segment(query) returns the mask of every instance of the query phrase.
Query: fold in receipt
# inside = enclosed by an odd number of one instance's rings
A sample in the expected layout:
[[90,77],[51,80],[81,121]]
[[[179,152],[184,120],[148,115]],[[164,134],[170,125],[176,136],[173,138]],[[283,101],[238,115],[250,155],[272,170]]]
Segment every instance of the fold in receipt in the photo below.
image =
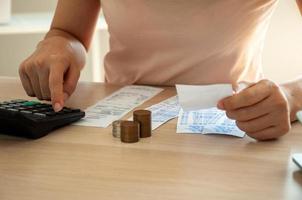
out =
[[184,111],[190,111],[203,109],[207,109],[212,107],[216,107],[219,100],[232,95],[233,93],[232,85],[230,84],[214,84],[212,85],[176,85],[177,92],[179,100],[179,102],[181,106]]

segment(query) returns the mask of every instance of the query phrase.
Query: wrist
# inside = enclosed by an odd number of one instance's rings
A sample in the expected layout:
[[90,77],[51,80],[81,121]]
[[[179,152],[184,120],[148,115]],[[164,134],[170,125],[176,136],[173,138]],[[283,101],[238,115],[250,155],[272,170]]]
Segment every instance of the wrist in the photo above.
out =
[[80,45],[84,48],[86,53],[87,53],[88,49],[84,44],[82,41],[72,34],[66,31],[59,29],[55,28],[51,28],[47,33],[44,38],[44,40],[48,38],[55,37],[61,37],[66,39],[67,40],[71,43],[78,43],[78,45]]

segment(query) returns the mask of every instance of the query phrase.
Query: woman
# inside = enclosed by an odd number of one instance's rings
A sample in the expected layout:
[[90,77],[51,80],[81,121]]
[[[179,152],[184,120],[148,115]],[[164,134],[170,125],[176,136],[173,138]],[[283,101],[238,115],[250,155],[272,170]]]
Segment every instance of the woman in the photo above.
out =
[[301,101],[302,81],[298,80],[281,85],[262,79],[261,66],[261,56],[264,39],[271,16],[278,0],[253,0],[247,1],[235,0],[124,0],[59,0],[51,28],[44,39],[39,43],[35,52],[21,64],[19,71],[23,86],[29,96],[35,96],[40,99],[51,99],[55,111],[62,109],[65,100],[73,93],[82,69],[85,63],[85,54],[89,47],[101,6],[107,22],[110,35],[110,52],[106,55],[104,63],[107,83],[128,84],[172,85],[177,83],[192,84],[231,83],[235,86],[241,81],[254,82],[250,86],[241,92],[218,102],[218,108],[226,110],[227,116],[235,120],[239,128],[246,132],[250,136],[259,140],[270,139],[280,137],[289,131],[291,121],[295,120],[295,112],[301,108]]

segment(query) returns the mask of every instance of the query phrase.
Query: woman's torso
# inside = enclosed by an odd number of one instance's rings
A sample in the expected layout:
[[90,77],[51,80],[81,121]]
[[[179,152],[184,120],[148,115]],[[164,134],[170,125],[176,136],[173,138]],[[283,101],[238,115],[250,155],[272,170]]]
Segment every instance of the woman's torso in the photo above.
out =
[[255,81],[261,78],[261,56],[264,39],[272,12],[275,7],[277,0],[166,0],[101,0],[102,8],[107,22],[110,35],[110,50],[104,61],[107,82],[119,84],[140,84],[163,85],[173,85],[177,83],[188,84],[233,83],[240,81]]

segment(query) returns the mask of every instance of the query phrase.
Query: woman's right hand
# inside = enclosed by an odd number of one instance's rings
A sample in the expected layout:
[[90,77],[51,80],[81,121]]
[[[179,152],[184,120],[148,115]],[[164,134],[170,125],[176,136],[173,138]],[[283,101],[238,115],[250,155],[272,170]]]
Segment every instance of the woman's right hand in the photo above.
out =
[[19,68],[19,73],[23,87],[28,95],[32,97],[36,97],[40,100],[51,100],[53,107],[56,112],[60,111],[63,107],[65,102],[75,90],[78,80],[80,76],[80,72],[84,65],[85,64],[86,50],[82,43],[71,37],[66,37],[57,35],[46,38],[38,44],[37,48],[33,54],[24,61],[22,63]]

